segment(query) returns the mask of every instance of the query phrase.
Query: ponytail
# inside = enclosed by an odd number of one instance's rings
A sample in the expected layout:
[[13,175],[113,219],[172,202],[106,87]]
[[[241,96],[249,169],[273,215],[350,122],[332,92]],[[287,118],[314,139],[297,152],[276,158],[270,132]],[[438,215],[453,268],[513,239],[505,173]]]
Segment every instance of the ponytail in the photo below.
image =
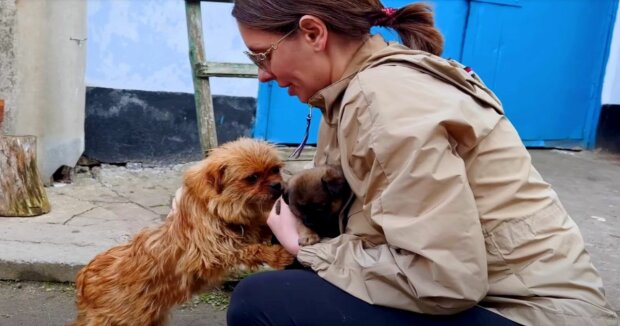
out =
[[407,47],[428,52],[439,56],[443,50],[443,38],[440,32],[435,28],[432,10],[428,4],[422,3],[413,3],[399,9],[383,8],[371,17],[373,26],[382,26],[394,29],[399,35],[402,41]]

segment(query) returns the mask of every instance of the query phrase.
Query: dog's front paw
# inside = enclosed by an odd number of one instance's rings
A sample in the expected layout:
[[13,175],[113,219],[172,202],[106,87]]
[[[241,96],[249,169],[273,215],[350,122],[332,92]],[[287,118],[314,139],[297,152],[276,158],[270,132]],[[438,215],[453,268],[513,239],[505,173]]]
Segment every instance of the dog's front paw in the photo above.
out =
[[270,252],[266,258],[265,256],[265,262],[270,266],[275,269],[283,269],[288,266],[292,264],[295,258],[293,255],[288,252],[285,248],[280,245],[272,245],[269,250]]
[[248,267],[253,268],[259,267],[266,264],[276,269],[281,269],[293,263],[294,257],[280,245],[253,244],[246,247],[238,256],[240,258],[240,262],[246,264]]

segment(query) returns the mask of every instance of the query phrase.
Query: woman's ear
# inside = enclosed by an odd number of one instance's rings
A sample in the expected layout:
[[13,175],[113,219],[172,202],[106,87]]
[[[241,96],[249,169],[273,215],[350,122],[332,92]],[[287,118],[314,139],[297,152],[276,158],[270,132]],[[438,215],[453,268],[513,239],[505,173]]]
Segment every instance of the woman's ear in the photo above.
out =
[[323,21],[319,18],[315,16],[311,15],[305,15],[300,18],[299,24],[299,29],[305,41],[309,43],[312,48],[316,51],[321,51],[325,49],[327,43],[328,33],[329,33],[327,27]]

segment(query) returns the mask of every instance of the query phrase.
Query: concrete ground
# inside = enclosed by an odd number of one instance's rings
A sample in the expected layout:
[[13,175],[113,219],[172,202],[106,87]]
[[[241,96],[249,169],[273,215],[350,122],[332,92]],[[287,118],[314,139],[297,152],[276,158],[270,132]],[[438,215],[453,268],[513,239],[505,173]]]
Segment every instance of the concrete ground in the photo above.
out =
[[[74,301],[74,287],[70,284],[64,283],[0,281],[0,325],[7,326],[61,326],[73,321],[76,313]],[[226,303],[229,293],[216,292],[215,295],[211,294],[201,297],[197,296],[192,300],[175,309],[172,314],[171,325],[186,326],[226,326]],[[219,301],[224,302],[222,306]]]
[[[73,183],[47,188],[53,211],[46,215],[33,218],[0,218],[0,279],[21,281],[0,282],[0,325],[56,325],[70,321],[75,313],[73,305],[73,290],[70,284],[59,284],[55,282],[72,282],[77,271],[97,253],[129,239],[133,233],[144,227],[159,224],[168,212],[172,196],[180,184],[182,172],[192,163],[172,166],[145,168],[135,165],[127,167],[105,166],[83,171],[75,176]],[[546,180],[553,184],[564,204],[581,229],[595,265],[602,275],[609,300],[615,310],[620,311],[620,158],[591,152],[573,152],[553,150],[531,150],[535,165]],[[225,324],[224,312],[209,304],[222,299],[200,297],[175,311],[172,325]],[[286,174],[291,174],[307,165],[310,153],[306,153],[305,159],[287,162]]]

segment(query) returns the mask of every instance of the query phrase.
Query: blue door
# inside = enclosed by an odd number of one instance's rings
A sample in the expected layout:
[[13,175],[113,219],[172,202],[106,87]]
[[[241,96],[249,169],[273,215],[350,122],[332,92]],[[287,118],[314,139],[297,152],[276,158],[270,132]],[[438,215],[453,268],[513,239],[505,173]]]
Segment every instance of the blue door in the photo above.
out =
[[507,115],[516,127],[524,143],[529,146],[546,147],[591,147],[601,105],[600,97],[612,30],[615,19],[617,0],[475,0],[470,2],[470,12],[466,31],[462,61],[473,67],[502,101]]
[[[593,142],[600,104],[602,82],[618,0],[437,0],[433,2],[438,27],[444,35],[446,43],[443,56],[456,59],[473,68],[502,101],[507,115],[515,125],[525,144],[529,146],[590,147]],[[256,137],[263,138],[276,143],[293,144],[301,141],[305,128],[305,117],[309,108],[295,98],[289,97],[285,89],[280,89],[274,81],[259,85],[257,117],[254,133]],[[315,143],[320,117],[320,110],[314,109],[309,143]],[[387,6],[402,7],[411,1],[383,1]],[[396,40],[396,34],[386,29],[376,29],[388,39]]]

